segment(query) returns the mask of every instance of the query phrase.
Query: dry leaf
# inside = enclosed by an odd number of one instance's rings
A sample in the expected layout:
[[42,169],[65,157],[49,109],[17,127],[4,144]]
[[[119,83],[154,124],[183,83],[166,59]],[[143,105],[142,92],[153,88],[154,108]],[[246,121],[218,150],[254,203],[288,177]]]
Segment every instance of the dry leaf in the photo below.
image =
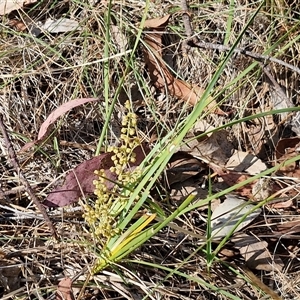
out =
[[289,221],[281,224],[277,224],[275,230],[272,230],[273,233],[276,234],[282,235],[287,234],[292,234],[299,233],[300,231],[300,221],[298,220],[294,221]]
[[169,19],[171,15],[166,15],[166,16],[159,18],[149,19],[144,22],[144,28],[153,28],[153,29],[161,27],[165,28],[167,26]]
[[161,55],[162,48],[161,43],[161,38],[162,34],[156,33],[148,33],[146,37],[145,36],[145,41],[148,45],[151,50],[144,48],[144,53],[145,61],[148,67],[149,71],[150,77],[156,88],[162,91],[166,88],[169,94],[176,97],[182,99],[192,105],[196,104],[204,91],[205,90],[197,87],[194,88],[183,81],[174,77],[169,70],[163,61]]
[[72,281],[69,277],[63,279],[59,282],[58,287],[55,296],[55,300],[75,300],[72,289]]
[[27,5],[31,3],[34,3],[38,0],[1,0],[0,3],[0,15],[4,15],[8,14],[12,11],[19,9],[23,7],[23,5]]
[[294,199],[288,199],[288,200],[280,202],[275,203],[271,203],[270,206],[270,207],[274,209],[278,209],[289,208],[295,206],[295,204],[293,200]]
[[235,150],[234,154],[230,157],[226,165],[226,168],[233,171],[238,172],[246,172],[251,175],[255,175],[258,174],[267,169],[266,165],[258,158],[252,154],[238,150]]
[[11,292],[20,288],[20,277],[21,269],[20,265],[13,261],[8,259],[2,258],[0,260],[0,286],[7,292]]
[[19,32],[23,32],[27,30],[27,26],[20,20],[15,19],[11,19],[8,24],[10,26],[14,28],[15,28],[15,30]]
[[[145,62],[148,68],[150,77],[156,88],[162,91],[167,90],[170,95],[181,99],[194,106],[198,101],[205,90],[197,86],[192,86],[182,80],[175,78],[169,70],[162,58],[162,50],[163,46],[162,41],[162,36],[169,19],[169,15],[162,18],[146,20],[145,24],[151,29],[155,29],[155,31],[146,32],[145,41],[148,46],[143,48]],[[215,109],[217,106],[211,97],[208,101],[208,107],[213,109],[220,114],[226,114],[219,109]]]
[[186,199],[186,197],[193,193],[194,194],[196,194],[195,199],[196,200],[204,199],[207,197],[208,193],[207,189],[203,189],[199,187],[199,183],[195,182],[191,179],[189,179],[182,182],[178,182],[173,184],[171,189],[170,196],[172,200],[180,203]]
[[78,98],[73,100],[72,100],[63,104],[53,111],[47,118],[43,123],[40,128],[38,135],[38,139],[35,141],[27,143],[21,148],[20,152],[26,151],[27,150],[33,146],[36,145],[40,144],[48,135],[50,130],[50,125],[51,125],[61,116],[72,109],[73,108],[84,104],[88,102],[92,102],[100,100],[97,98]]
[[235,248],[239,249],[240,253],[244,258],[246,262],[246,264],[250,269],[254,269],[268,271],[278,270],[281,271],[283,267],[283,262],[278,255],[272,256],[267,248],[269,244],[265,241],[260,241],[257,237],[248,235],[244,233],[239,233],[231,239],[235,244]]
[[[262,182],[265,180],[255,180],[250,183],[246,184],[241,187],[235,189],[235,192],[239,195],[243,197],[247,197],[248,199],[252,200],[258,198],[262,198],[264,199],[271,195],[271,194],[276,193],[282,189],[279,185],[272,181],[267,180],[266,182]],[[230,187],[243,182],[251,177],[251,176],[243,173],[230,171],[222,168],[214,163],[209,163],[209,167],[221,177],[228,187]],[[224,190],[227,187],[223,187]],[[263,191],[260,190],[263,189]]]
[[81,28],[79,24],[76,20],[72,20],[67,18],[62,18],[55,20],[49,19],[45,20],[47,21],[42,25],[39,27],[51,33],[56,33],[67,32],[75,30],[80,30]]
[[168,185],[171,185],[176,182],[182,182],[198,174],[203,170],[204,170],[204,166],[203,163],[196,159],[192,156],[184,152],[179,152],[175,153],[170,160],[168,164],[168,167],[166,172],[167,180]]
[[205,162],[212,162],[220,166],[224,166],[232,154],[233,150],[233,145],[229,140],[227,131],[223,130],[220,130],[213,132],[206,136],[201,138],[197,138],[198,135],[202,134],[207,131],[211,131],[214,128],[204,121],[200,121],[195,124],[195,127],[188,134],[184,141],[189,140],[181,146],[180,150],[185,151],[191,155],[204,161]]
[[202,120],[197,121],[194,125],[192,129],[192,134],[195,136],[205,133],[207,133],[206,136],[209,137],[214,133],[210,131],[212,131],[216,128],[210,124],[206,121],[202,119]]
[[[276,81],[272,82],[268,79],[269,87],[270,99],[273,104],[273,109],[282,109],[292,107],[294,107],[294,105],[290,98],[287,95],[283,89],[283,87],[279,85]],[[284,112],[286,113],[279,113],[281,120],[287,118],[289,112]]]
[[[246,180],[250,178],[250,175],[243,174],[236,172],[229,171],[225,169],[224,169],[218,165],[213,163],[209,163],[210,168],[219,175],[228,186],[232,186],[245,181]],[[253,182],[245,185],[239,188],[235,189],[235,193],[236,192],[241,196],[249,198],[253,196],[252,193],[253,185],[254,185],[256,181]]]
[[[188,151],[188,153],[206,162],[213,162],[221,166],[225,166],[226,162],[227,162],[233,148],[233,145],[229,142],[228,138],[228,134],[225,130],[221,130],[215,132],[208,138],[204,140],[197,139],[193,141],[198,142],[193,145],[193,148]],[[190,146],[190,142],[185,145]]]
[[[98,177],[94,173],[95,169],[96,170],[104,169],[106,175],[109,180],[115,181],[117,176],[108,170],[114,165],[111,159],[113,153],[105,153],[85,161],[69,172],[66,177],[65,182],[62,186],[57,187],[51,192],[43,203],[44,205],[49,207],[66,206],[78,201],[79,197],[84,195],[93,194],[95,187],[93,183]],[[108,188],[112,187],[113,183],[107,181]]]
[[[255,206],[242,199],[239,198],[234,195],[226,194],[226,200],[222,203],[213,211],[211,224],[212,230],[212,234],[213,238],[220,238],[224,237],[232,231],[236,232],[242,229],[248,225],[261,213],[261,209],[257,209],[254,211],[250,212]],[[246,213],[247,217],[234,229],[238,221],[243,218]]]
[[[93,181],[99,179],[94,173],[95,170],[105,169],[104,170],[107,178],[106,183],[107,188],[110,189],[114,186],[114,182],[115,182],[117,178],[116,174],[111,172],[110,168],[114,166],[114,164],[111,159],[113,153],[104,153],[83,162],[76,167],[67,174],[65,181],[63,185],[57,187],[51,192],[43,203],[46,207],[60,207],[69,205],[77,201],[81,197],[85,195],[93,194],[95,189]],[[133,168],[139,165],[143,160],[145,156],[145,152],[147,148],[143,148],[139,146],[132,151],[136,154],[136,161],[129,166]]]

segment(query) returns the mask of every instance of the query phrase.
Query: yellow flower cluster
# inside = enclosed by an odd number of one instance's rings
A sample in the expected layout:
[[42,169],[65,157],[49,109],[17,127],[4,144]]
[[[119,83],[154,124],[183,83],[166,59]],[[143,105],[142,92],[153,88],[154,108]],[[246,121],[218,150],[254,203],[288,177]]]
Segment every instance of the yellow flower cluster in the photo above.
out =
[[111,207],[113,199],[112,196],[108,190],[105,181],[106,175],[104,170],[95,171],[95,172],[99,179],[94,181],[95,189],[94,193],[97,197],[97,198],[93,206],[89,205],[85,205],[85,210],[84,217],[87,222],[91,227],[95,236],[100,237],[104,237],[108,238],[113,235],[117,233],[113,228],[113,226],[115,219],[111,212]]
[[108,239],[118,233],[117,224],[119,211],[114,209],[116,207],[115,203],[121,203],[127,199],[129,189],[125,187],[137,181],[140,174],[139,168],[137,168],[133,171],[129,169],[129,164],[135,162],[136,154],[133,152],[135,148],[141,144],[140,140],[136,137],[136,130],[137,118],[131,109],[130,102],[126,101],[125,107],[128,112],[123,119],[119,146],[110,147],[108,151],[113,153],[111,158],[113,162],[114,166],[110,168],[111,172],[115,173],[117,177],[117,181],[113,188],[109,190],[107,187],[107,176],[104,169],[94,172],[98,175],[98,179],[94,181],[95,189],[94,194],[98,197],[93,205],[85,205],[85,210],[84,217],[86,221],[90,226],[95,236],[104,243]]

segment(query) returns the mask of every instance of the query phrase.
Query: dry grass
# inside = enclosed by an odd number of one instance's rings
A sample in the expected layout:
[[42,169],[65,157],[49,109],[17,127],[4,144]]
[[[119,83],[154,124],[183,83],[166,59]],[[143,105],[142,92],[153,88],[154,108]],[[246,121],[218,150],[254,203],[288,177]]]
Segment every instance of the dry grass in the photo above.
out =
[[[52,240],[48,229],[8,161],[6,146],[0,136],[0,180],[2,195],[0,199],[1,246],[0,259],[0,294],[3,299],[54,299],[58,282],[65,277],[73,277],[76,299],[226,299],[226,295],[220,293],[201,281],[229,292],[239,299],[266,299],[250,280],[246,281],[242,278],[244,271],[239,266],[244,261],[237,253],[221,254],[208,270],[204,244],[196,237],[205,235],[205,211],[196,211],[177,220],[177,225],[193,233],[194,237],[188,236],[168,227],[144,245],[131,257],[93,277],[89,272],[100,250],[95,245],[83,220],[79,203],[71,211],[57,210],[49,213],[58,231],[60,242]],[[17,152],[27,140],[34,140],[41,125],[51,111],[71,99],[89,97],[105,97],[103,70],[105,63],[101,62],[105,48],[105,27],[104,14],[108,10],[104,0],[93,5],[85,1],[44,1],[4,17],[0,21],[0,112],[4,117],[6,126],[14,147]],[[51,137],[40,151],[17,154],[22,172],[34,189],[40,200],[44,199],[49,191],[61,181],[66,171],[94,155],[105,117],[105,107],[101,104],[90,104],[73,110],[56,124]],[[182,102],[154,89],[150,81],[139,49],[133,64],[126,77],[110,125],[110,134],[117,139],[124,101],[128,98],[132,101],[140,118],[140,135],[147,141],[156,141],[190,111]],[[239,43],[239,47],[261,54],[277,43],[276,48],[268,54],[295,66],[299,66],[299,27],[289,32],[297,23],[299,7],[297,2],[277,0],[273,4],[268,1]],[[271,93],[266,86],[266,77],[258,64],[242,78],[230,85],[254,60],[241,54],[235,54],[222,75],[215,90],[222,110],[235,112],[229,116],[209,115],[206,119],[216,126],[263,110],[270,105]],[[178,7],[171,1],[152,1],[148,15],[151,19],[177,10],[165,35],[165,58],[183,80],[206,87],[217,69],[223,54],[219,51],[192,48],[186,57],[182,55],[181,42],[185,34]],[[239,0],[235,7],[230,32],[228,32],[228,16],[232,12],[226,3],[190,1],[193,29],[201,41],[220,44],[232,44],[258,5]],[[280,272],[254,271],[257,278],[281,295],[282,299],[296,299],[300,298],[298,246],[297,238],[291,240],[270,238],[272,248],[285,256],[285,268]],[[131,49],[144,5],[144,1],[112,1],[112,24],[119,28],[127,42],[124,50]],[[66,33],[53,34],[45,33],[35,37],[26,30],[22,33],[9,26],[9,19],[20,19],[27,25],[45,21],[49,16],[57,19],[65,15],[78,18],[82,30]],[[288,95],[295,105],[300,104],[299,75],[277,64],[270,63],[275,80],[285,88]],[[271,146],[260,153],[253,142],[246,139],[247,133],[243,124],[239,124],[229,129],[238,147],[255,153],[268,162],[273,159]],[[109,98],[113,97],[126,66],[129,55],[109,59]],[[122,51],[120,41],[112,35],[109,45],[110,54],[114,56]],[[167,211],[176,208],[177,204],[161,203],[162,208]],[[283,125],[279,130],[277,140],[285,130]],[[230,243],[225,247],[225,251],[233,251]],[[158,264],[166,269],[158,269],[151,264]],[[286,213],[297,213],[297,209]],[[269,126],[261,131],[268,132]],[[279,215],[286,212],[275,211]]]

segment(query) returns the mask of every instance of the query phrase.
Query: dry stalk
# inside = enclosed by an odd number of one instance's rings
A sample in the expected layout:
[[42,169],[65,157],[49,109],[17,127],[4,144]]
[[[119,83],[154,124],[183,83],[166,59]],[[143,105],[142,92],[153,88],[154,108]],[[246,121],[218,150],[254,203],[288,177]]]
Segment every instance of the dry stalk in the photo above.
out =
[[[185,55],[191,47],[195,47],[212,50],[216,50],[224,52],[225,51],[229,51],[232,47],[219,44],[209,43],[199,41],[197,35],[193,35],[193,31],[190,18],[190,14],[188,12],[187,0],[181,0],[182,18],[184,25],[187,37],[187,39],[182,42],[182,50]],[[242,54],[250,57],[264,64],[265,65],[269,62],[273,62],[283,66],[299,74],[300,74],[300,68],[296,67],[279,59],[266,55],[264,55],[246,50],[241,48],[234,48],[234,53]]]
[[9,158],[12,165],[19,176],[20,180],[25,187],[27,192],[36,206],[44,217],[45,221],[49,228],[52,236],[56,239],[57,239],[57,234],[52,222],[51,221],[44,207],[39,201],[35,195],[35,194],[31,186],[28,181],[22,173],[20,167],[17,157],[4,125],[3,121],[3,117],[4,116],[0,115],[0,129],[2,133],[4,140],[4,142],[7,148]]

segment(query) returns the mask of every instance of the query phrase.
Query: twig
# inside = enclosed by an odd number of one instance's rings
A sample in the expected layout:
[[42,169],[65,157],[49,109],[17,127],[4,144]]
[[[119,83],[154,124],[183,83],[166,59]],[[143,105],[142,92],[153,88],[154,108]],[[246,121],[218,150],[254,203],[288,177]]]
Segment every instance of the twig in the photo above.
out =
[[[206,49],[224,51],[228,51],[232,48],[229,46],[221,45],[212,43],[200,42],[196,34],[193,37],[193,32],[191,24],[190,15],[188,12],[187,0],[181,0],[182,17],[187,37],[187,39],[182,42],[182,47],[183,55],[186,55],[188,51],[191,47],[196,47]],[[299,74],[300,76],[300,68],[297,67],[283,61],[270,56],[264,55],[246,50],[241,48],[235,48],[233,51],[236,53],[245,55],[263,63],[265,66],[267,62],[273,62],[281,65]]]
[[7,197],[7,196],[12,194],[16,194],[23,191],[24,189],[25,191],[25,187],[23,186],[17,186],[19,187],[15,187],[10,190],[4,191],[0,188],[0,199],[8,198]]
[[185,30],[188,38],[191,38],[193,34],[193,31],[190,20],[190,16],[188,12],[187,0],[181,0],[181,1],[182,19],[184,24]]
[[182,19],[184,24],[186,34],[188,38],[182,42],[182,49],[183,55],[187,55],[187,53],[191,47],[190,47],[189,43],[192,38],[193,34],[193,30],[191,25],[190,16],[189,12],[188,11],[187,1],[185,0],[181,0]]
[[12,165],[13,166],[15,170],[19,175],[20,180],[22,183],[26,188],[26,190],[31,198],[33,202],[39,210],[43,216],[45,221],[49,228],[52,235],[55,239],[57,239],[57,235],[54,227],[44,207],[43,206],[36,197],[32,188],[28,181],[23,175],[20,168],[17,157],[7,133],[6,129],[3,122],[3,117],[0,113],[0,129],[2,133],[6,147],[7,147],[8,155]]
[[[241,48],[235,48],[233,51],[236,53],[245,55],[255,59],[265,64],[270,61],[284,66],[299,74],[300,74],[300,69],[297,67],[283,61],[267,55],[264,55],[246,50]],[[228,51],[231,49],[230,46],[221,45],[217,44],[203,42],[195,41],[195,39],[189,39],[189,43],[192,47],[194,46],[200,48],[215,50],[224,51]]]

